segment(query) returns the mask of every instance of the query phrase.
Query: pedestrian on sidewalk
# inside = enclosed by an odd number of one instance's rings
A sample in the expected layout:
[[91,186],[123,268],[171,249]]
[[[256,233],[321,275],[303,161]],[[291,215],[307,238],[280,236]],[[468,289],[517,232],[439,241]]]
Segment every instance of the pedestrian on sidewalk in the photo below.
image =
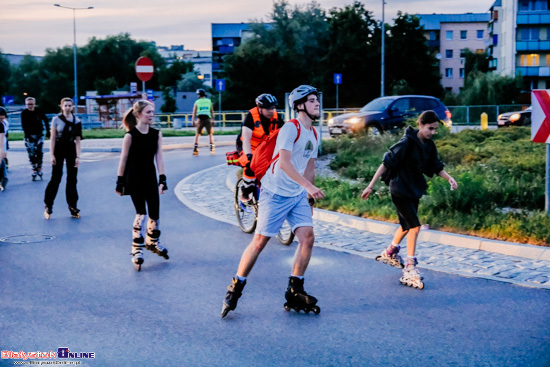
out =
[[63,163],[66,162],[67,175],[66,186],[66,199],[70,213],[73,218],[80,218],[80,211],[77,207],[78,196],[77,187],[77,175],[80,162],[82,130],[81,122],[74,114],[74,105],[71,98],[66,97],[61,100],[60,106],[61,108],[61,113],[53,118],[51,126],[51,131],[50,148],[52,168],[52,176],[46,188],[44,199],[45,207],[44,215],[46,219],[49,219],[53,211],[53,206],[63,174]]
[[[377,259],[383,262],[403,269],[403,277],[399,280],[404,284],[422,289],[424,285],[417,267],[416,249],[417,239],[421,225],[417,214],[418,210],[419,200],[427,191],[427,185],[424,175],[431,177],[435,174],[447,180],[450,184],[450,190],[457,189],[457,182],[444,169],[444,164],[439,158],[436,146],[432,139],[435,134],[440,123],[440,119],[434,111],[429,110],[422,113],[417,120],[418,130],[408,126],[399,142],[392,146],[384,156],[383,160],[369,184],[362,193],[361,197],[366,201],[373,192],[373,186],[380,177],[389,186],[392,199],[397,211],[400,225],[394,235],[393,241],[382,253]],[[408,254],[405,265],[399,254],[400,244],[407,235],[407,250]]]
[[50,138],[50,132],[49,121],[45,114],[40,108],[36,106],[36,100],[32,97],[27,97],[25,100],[26,109],[21,112],[21,122],[24,133],[25,144],[30,162],[32,167],[32,177],[33,181],[37,179],[37,177],[42,178],[43,149],[44,135],[44,128],[46,131],[46,138]]
[[[215,148],[213,136],[212,121],[214,118],[213,106],[211,100],[208,98],[204,89],[199,89],[196,91],[198,98],[194,104],[192,114],[192,121],[197,127],[194,144],[193,155],[198,155],[199,151],[198,147],[199,137],[201,136],[203,128],[205,128],[209,137],[210,147],[210,151],[212,155],[215,153]],[[198,116],[197,120],[194,119]]]
[[246,283],[247,278],[260,254],[271,237],[276,236],[285,220],[288,220],[299,243],[295,255],[286,295],[285,309],[293,308],[297,310],[304,309],[307,313],[311,310],[317,313],[321,310],[316,305],[317,299],[304,291],[304,277],[312,252],[314,237],[311,205],[314,200],[324,198],[326,194],[314,185],[315,173],[314,163],[318,150],[318,142],[317,133],[312,124],[320,115],[320,106],[317,89],[304,84],[292,91],[289,97],[290,106],[297,112],[297,119],[287,122],[279,131],[273,156],[279,155],[279,158],[272,162],[261,181],[262,188],[260,194],[257,228],[253,239],[243,253],[237,270],[223,302],[222,317],[226,316],[228,312],[235,309],[239,298]]
[[[168,260],[168,250],[160,244],[159,239],[161,233],[159,229],[160,205],[159,193],[164,194],[167,188],[162,148],[162,133],[152,127],[154,120],[154,104],[146,100],[138,100],[125,114],[123,118],[123,125],[127,131],[123,139],[123,143],[118,170],[115,192],[119,195],[130,195],[135,208],[136,214],[133,224],[132,237],[132,259],[135,267],[139,271],[144,261],[143,256],[143,247]],[[144,239],[144,226],[147,219],[147,210],[149,214],[146,232],[146,239]],[[159,174],[158,182],[156,174],[157,169]]]
[[4,191],[7,185],[8,180],[7,159],[7,150],[8,146],[7,141],[7,135],[9,128],[9,123],[7,117],[7,111],[4,107],[0,107],[0,191]]
[[250,195],[256,192],[256,178],[255,174],[250,167],[251,160],[256,149],[268,136],[282,127],[285,121],[280,120],[276,108],[278,101],[272,94],[263,93],[256,98],[256,107],[250,109],[245,118],[242,125],[238,140],[242,147],[244,154],[240,157],[239,161],[243,167],[243,173],[242,202],[250,200]]

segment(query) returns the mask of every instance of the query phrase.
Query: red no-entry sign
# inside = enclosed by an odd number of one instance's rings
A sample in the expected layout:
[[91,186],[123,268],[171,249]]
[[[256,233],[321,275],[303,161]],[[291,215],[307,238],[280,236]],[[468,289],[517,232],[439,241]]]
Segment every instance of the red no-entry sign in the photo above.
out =
[[136,61],[136,65],[135,67],[137,76],[141,81],[145,82],[151,79],[153,75],[154,71],[154,68],[152,60],[146,57],[141,57]]

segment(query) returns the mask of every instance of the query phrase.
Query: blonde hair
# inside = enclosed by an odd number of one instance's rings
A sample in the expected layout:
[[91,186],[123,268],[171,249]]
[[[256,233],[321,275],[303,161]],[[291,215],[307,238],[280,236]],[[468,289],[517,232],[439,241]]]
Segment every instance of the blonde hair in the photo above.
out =
[[141,99],[134,103],[134,104],[125,114],[122,121],[125,128],[128,131],[135,127],[137,124],[137,116],[142,113],[143,109],[148,106],[154,107],[153,103],[147,100]]
[[64,102],[71,102],[72,105],[73,103],[73,107],[74,109],[74,104],[72,99],[68,97],[65,97],[61,99],[60,106],[60,110],[62,114],[63,112],[63,107],[62,109]]

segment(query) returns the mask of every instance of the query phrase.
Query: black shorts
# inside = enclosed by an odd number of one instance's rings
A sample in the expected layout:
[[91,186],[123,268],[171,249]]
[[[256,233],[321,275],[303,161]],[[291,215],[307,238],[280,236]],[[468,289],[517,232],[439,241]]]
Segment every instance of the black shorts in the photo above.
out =
[[399,197],[391,195],[393,203],[396,207],[399,220],[401,226],[404,231],[408,230],[411,228],[420,227],[420,222],[418,218],[418,213],[419,199],[414,199]]

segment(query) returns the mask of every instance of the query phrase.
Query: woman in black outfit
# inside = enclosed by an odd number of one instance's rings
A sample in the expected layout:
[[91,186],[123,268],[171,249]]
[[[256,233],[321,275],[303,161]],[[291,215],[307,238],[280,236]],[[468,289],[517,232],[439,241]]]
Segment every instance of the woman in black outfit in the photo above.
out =
[[[392,242],[377,259],[396,267],[403,268],[403,276],[400,280],[402,284],[422,289],[424,285],[419,272],[416,267],[417,261],[415,254],[417,238],[421,226],[417,215],[419,200],[427,191],[427,184],[424,175],[431,177],[435,174],[447,180],[450,184],[450,190],[457,189],[457,182],[444,169],[444,163],[439,159],[436,146],[432,139],[436,132],[440,122],[438,115],[433,111],[429,110],[422,113],[417,120],[418,129],[407,127],[403,138],[393,146],[389,150],[384,156],[383,162],[379,167],[371,181],[362,194],[362,199],[367,199],[373,191],[373,186],[380,177],[389,185],[393,203],[396,207],[400,225],[395,234]],[[399,244],[407,235],[407,249],[408,255],[405,265],[398,254],[400,248]]]
[[57,194],[63,173],[63,162],[66,161],[67,172],[66,191],[66,198],[72,218],[80,218],[79,209],[77,209],[78,194],[77,189],[77,174],[80,161],[82,129],[80,120],[73,113],[74,107],[72,99],[68,98],[63,98],[60,103],[61,109],[61,113],[53,118],[51,125],[51,137],[50,146],[52,169],[52,174],[51,179],[47,186],[44,198],[45,208],[44,215],[46,219],[49,219],[52,212],[54,201]]
[[[132,255],[135,266],[139,272],[144,261],[143,256],[143,247],[168,260],[167,249],[160,245],[159,240],[160,235],[159,224],[159,193],[163,195],[167,188],[166,177],[164,173],[164,164],[162,150],[162,134],[159,130],[152,128],[154,115],[154,104],[146,100],[139,100],[126,113],[123,119],[123,123],[127,131],[124,137],[120,161],[118,169],[118,177],[115,192],[119,195],[130,195],[136,210],[136,215],[133,225]],[[146,240],[143,235],[144,227],[147,216],[147,208],[149,212]],[[157,183],[156,168],[159,173],[159,179]]]

